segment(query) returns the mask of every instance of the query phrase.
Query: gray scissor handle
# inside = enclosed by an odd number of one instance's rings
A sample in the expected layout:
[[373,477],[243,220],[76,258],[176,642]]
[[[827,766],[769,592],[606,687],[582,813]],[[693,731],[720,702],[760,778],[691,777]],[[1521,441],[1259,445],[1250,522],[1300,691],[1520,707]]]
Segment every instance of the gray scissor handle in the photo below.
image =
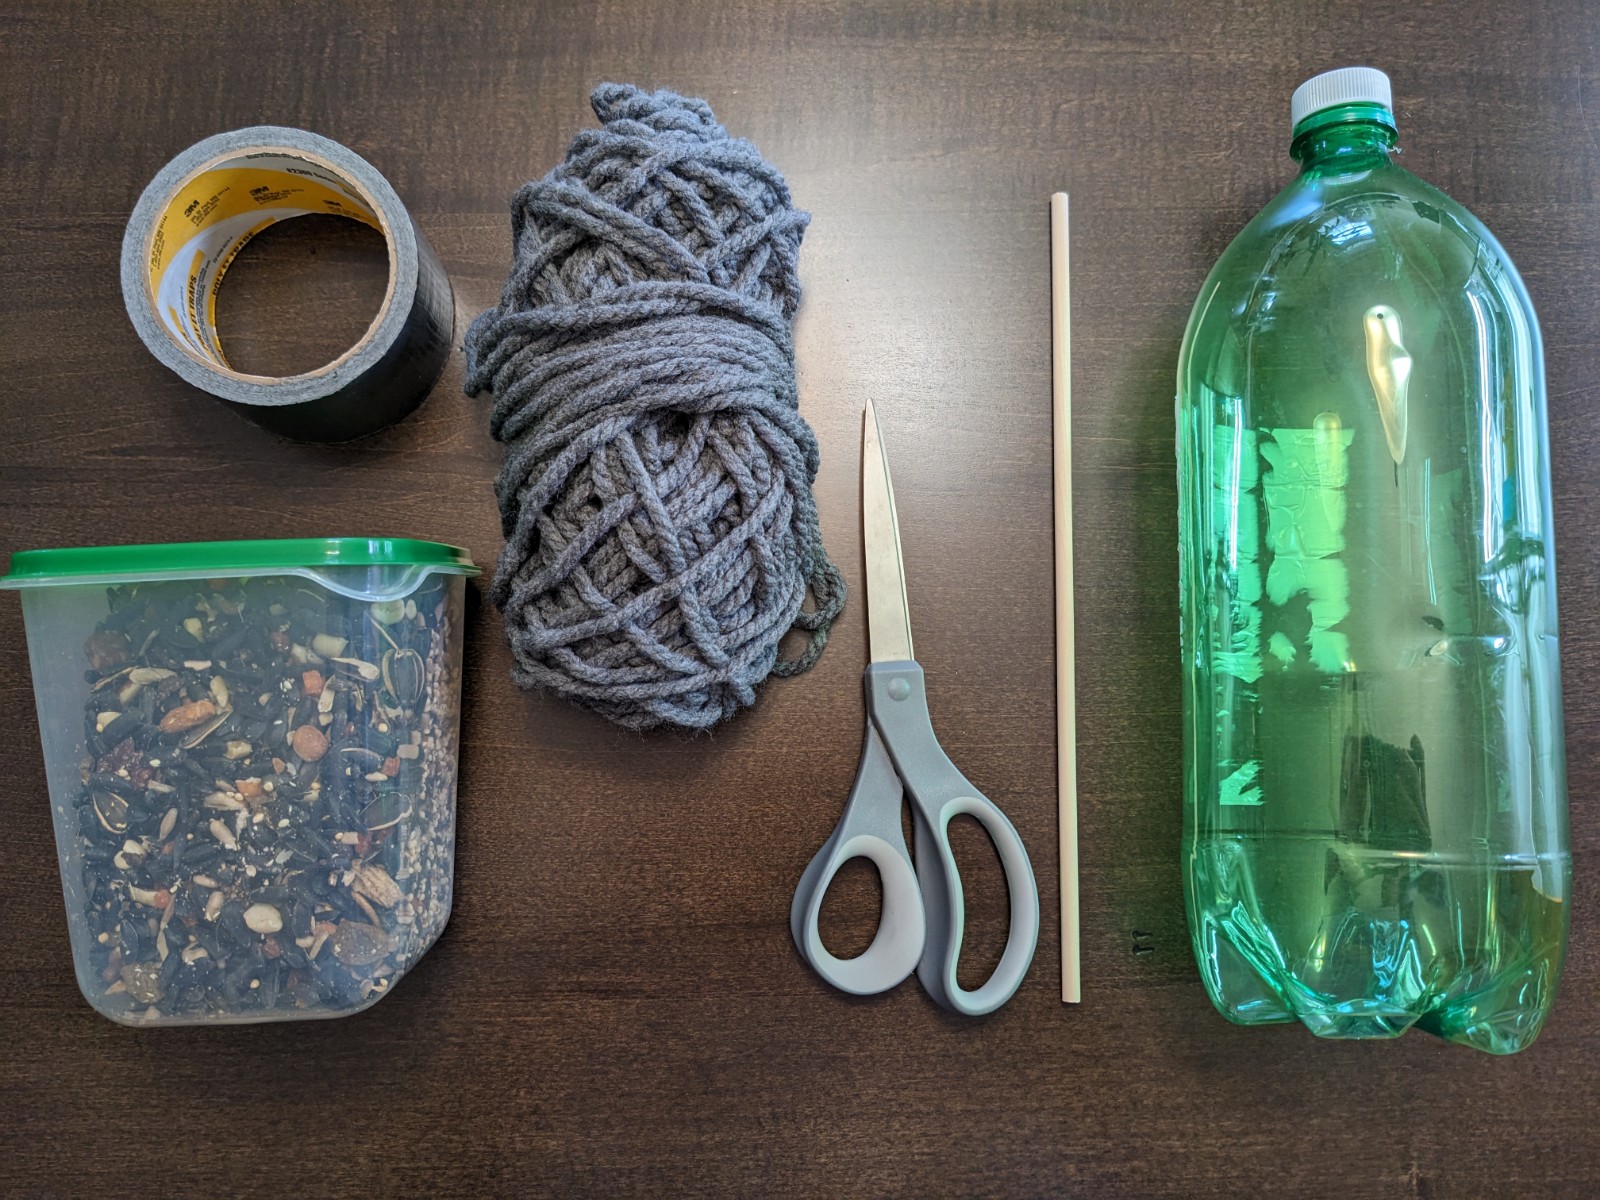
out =
[[[928,940],[917,969],[927,992],[946,1009],[967,1015],[984,1015],[1000,1007],[1016,992],[1026,974],[1036,950],[1040,921],[1037,885],[1025,847],[1010,820],[960,773],[938,744],[928,713],[923,671],[915,661],[870,664],[866,674],[867,708],[915,809],[916,875],[922,894]],[[963,989],[957,981],[957,969],[964,938],[964,893],[947,834],[949,822],[958,815],[971,815],[981,823],[996,847],[1005,873],[1010,903],[1010,925],[1006,946],[991,977],[977,989]]]
[[[859,995],[880,993],[900,984],[916,967],[924,951],[926,926],[923,900],[904,839],[901,823],[902,787],[884,743],[869,717],[862,758],[849,800],[837,827],[804,871],[791,907],[791,932],[801,955],[826,981],[842,990]],[[820,937],[819,918],[823,898],[837,872],[847,860],[857,857],[868,857],[877,868],[882,884],[882,914],[876,936],[866,951],[853,959],[840,959],[827,950]]]

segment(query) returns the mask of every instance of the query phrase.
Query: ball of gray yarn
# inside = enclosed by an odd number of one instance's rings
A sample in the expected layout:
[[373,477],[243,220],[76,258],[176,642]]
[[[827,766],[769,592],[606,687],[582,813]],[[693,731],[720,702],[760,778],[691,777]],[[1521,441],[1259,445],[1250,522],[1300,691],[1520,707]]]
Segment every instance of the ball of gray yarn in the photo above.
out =
[[[704,101],[606,83],[590,95],[602,127],[576,136],[564,162],[513,200],[514,263],[500,303],[474,321],[467,338],[469,395],[492,390],[491,433],[509,447],[496,486],[506,540],[490,594],[503,611],[519,685],[553,691],[631,728],[710,726],[754,702],[756,686],[770,674],[793,675],[813,665],[844,602],[846,587],[823,547],[811,488],[820,462],[817,441],[798,411],[790,323],[801,300],[796,261],[808,216],[794,209],[783,177],[747,142],[729,137]],[[779,640],[793,628],[809,633],[803,654],[780,661]]]

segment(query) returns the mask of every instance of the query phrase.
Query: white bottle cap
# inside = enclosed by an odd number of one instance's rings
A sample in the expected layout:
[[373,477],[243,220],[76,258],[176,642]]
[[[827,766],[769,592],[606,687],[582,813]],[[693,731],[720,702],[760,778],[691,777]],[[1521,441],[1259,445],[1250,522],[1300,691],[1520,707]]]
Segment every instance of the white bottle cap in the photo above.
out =
[[1361,103],[1379,104],[1392,112],[1393,108],[1390,80],[1382,71],[1367,67],[1349,67],[1324,72],[1302,83],[1293,94],[1291,102],[1292,127],[1297,127],[1303,119],[1321,110],[1342,105]]

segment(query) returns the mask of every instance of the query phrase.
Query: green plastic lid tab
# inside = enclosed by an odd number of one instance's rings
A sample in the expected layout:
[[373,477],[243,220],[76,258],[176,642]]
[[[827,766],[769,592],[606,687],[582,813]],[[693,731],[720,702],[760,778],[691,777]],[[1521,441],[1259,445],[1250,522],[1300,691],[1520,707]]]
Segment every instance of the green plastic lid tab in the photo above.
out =
[[109,579],[136,579],[161,576],[228,577],[349,567],[400,567],[467,575],[479,574],[466,549],[434,542],[401,538],[327,538],[175,543],[50,549],[19,551],[12,555],[10,573],[0,578],[0,589],[84,583]]

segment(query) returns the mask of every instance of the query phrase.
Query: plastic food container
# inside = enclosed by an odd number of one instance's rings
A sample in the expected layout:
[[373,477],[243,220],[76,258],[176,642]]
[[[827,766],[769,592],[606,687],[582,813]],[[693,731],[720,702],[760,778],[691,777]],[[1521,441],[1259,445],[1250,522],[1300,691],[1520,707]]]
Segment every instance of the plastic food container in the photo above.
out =
[[90,1005],[114,1021],[138,1027],[344,1016],[379,1000],[436,940],[448,919],[452,896],[464,577],[478,572],[464,550],[419,540],[349,538],[109,547],[18,552],[0,587],[20,589],[77,979]]

